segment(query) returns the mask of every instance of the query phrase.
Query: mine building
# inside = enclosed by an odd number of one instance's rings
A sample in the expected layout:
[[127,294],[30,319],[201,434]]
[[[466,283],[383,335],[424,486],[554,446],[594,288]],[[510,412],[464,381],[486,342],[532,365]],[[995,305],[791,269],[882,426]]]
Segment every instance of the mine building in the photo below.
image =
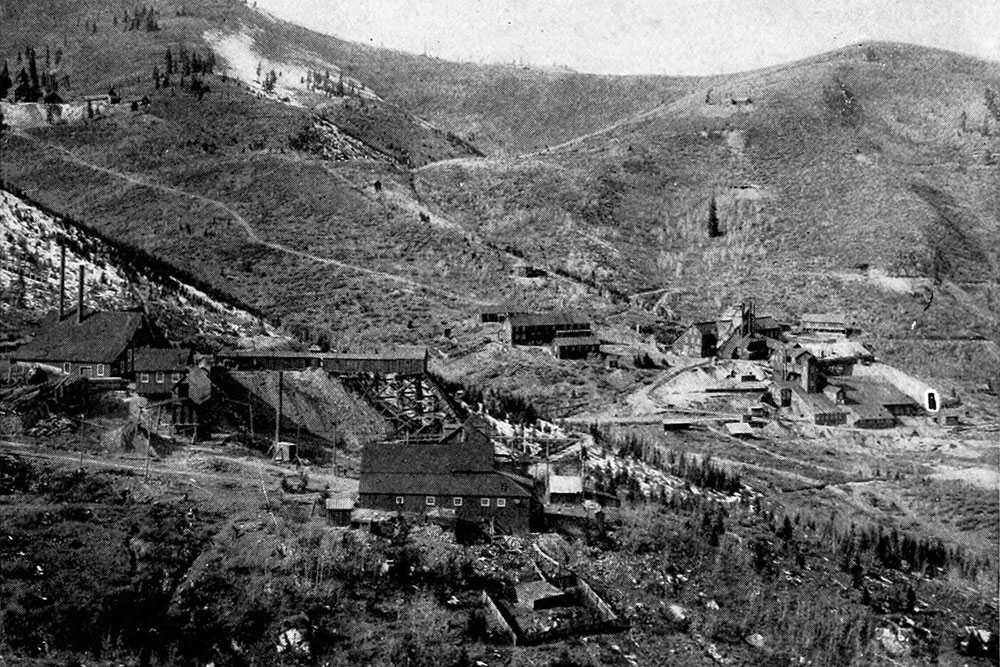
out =
[[804,314],[801,316],[800,329],[804,332],[830,333],[834,334],[845,335],[848,333],[848,327],[845,319],[841,314],[830,313],[814,314]]
[[503,323],[510,315],[527,313],[529,311],[524,307],[511,304],[498,304],[483,306],[479,311],[481,323]]
[[771,348],[782,338],[783,330],[779,322],[772,316],[756,316],[754,303],[751,301],[728,308],[716,319],[693,322],[674,342],[671,347],[674,353],[683,356],[708,358],[713,357],[728,359],[751,359],[762,360],[767,359]]
[[551,347],[553,355],[558,359],[568,360],[569,359],[586,359],[600,354],[601,346],[600,340],[594,336],[565,336],[559,335],[553,341]]
[[134,351],[141,347],[167,347],[167,341],[162,332],[152,324],[141,310],[103,311],[88,311],[85,304],[85,267],[80,264],[77,292],[77,304],[75,310],[68,310],[66,302],[66,256],[63,248],[60,265],[59,310],[46,318],[39,333],[11,356],[13,361],[49,367],[68,375],[79,375],[93,380],[130,378],[133,373]]
[[528,531],[531,511],[531,492],[519,477],[497,471],[494,461],[494,447],[488,438],[481,438],[466,432],[465,436],[432,444],[404,442],[385,442],[366,445],[362,454],[359,485],[359,507],[396,513],[442,516],[477,526],[485,532],[505,534],[523,534]]
[[806,393],[816,393],[819,389],[819,380],[820,376],[818,359],[809,351],[797,345],[783,345],[772,350],[770,359],[774,381],[779,382],[798,384]]
[[538,345],[540,346],[551,345],[558,336],[567,337],[592,337],[591,324],[588,319],[578,314],[567,312],[554,312],[550,313],[513,313],[508,316],[505,322],[505,339],[512,346]]
[[52,316],[45,322],[41,331],[30,341],[12,355],[13,360],[55,368],[68,375],[79,375],[92,379],[131,377],[134,371],[134,351],[140,347],[166,344],[163,335],[152,325],[141,311],[102,311],[86,313],[78,309],[62,317]]
[[152,398],[160,398],[170,396],[186,399],[188,394],[187,381],[188,370],[192,360],[192,350],[179,348],[139,348],[134,351],[134,367],[137,393]]

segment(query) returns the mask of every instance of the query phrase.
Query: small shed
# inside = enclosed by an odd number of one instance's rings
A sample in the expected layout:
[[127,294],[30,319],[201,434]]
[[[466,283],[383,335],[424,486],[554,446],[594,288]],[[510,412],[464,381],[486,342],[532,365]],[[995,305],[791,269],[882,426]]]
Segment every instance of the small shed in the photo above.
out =
[[673,417],[669,418],[665,418],[662,423],[663,429],[666,432],[673,431],[688,430],[692,428],[696,425],[696,421],[690,418],[682,417]]
[[727,433],[731,436],[743,439],[755,438],[750,424],[742,421],[738,422],[730,422],[725,424]]
[[583,481],[582,477],[574,475],[552,475],[548,479],[549,503],[565,503],[572,504],[583,503],[584,495]]
[[325,504],[326,517],[328,525],[344,527],[351,525],[351,516],[355,506],[354,498],[346,497],[332,497],[326,499]]
[[824,333],[832,333],[846,335],[848,331],[847,323],[843,315],[835,313],[809,313],[801,315],[801,327],[802,331],[810,331]]
[[275,460],[283,462],[292,462],[298,460],[297,444],[291,442],[279,441],[275,448]]

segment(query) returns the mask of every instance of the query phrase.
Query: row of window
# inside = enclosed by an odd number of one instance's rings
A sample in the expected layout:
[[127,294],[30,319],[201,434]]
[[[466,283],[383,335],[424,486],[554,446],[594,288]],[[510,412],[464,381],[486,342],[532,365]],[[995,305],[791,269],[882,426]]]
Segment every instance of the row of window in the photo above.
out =
[[[162,384],[165,380],[165,372],[155,372],[155,383]],[[145,383],[150,383],[150,373],[140,373],[140,382]],[[181,378],[181,373],[171,373],[171,381],[174,385],[179,382]]]
[[[93,367],[89,366],[79,366],[79,374],[88,377],[90,377],[93,371]],[[106,376],[106,368],[105,364],[96,364],[96,377],[102,377]],[[72,373],[72,366],[71,362],[64,362],[63,371],[66,375]]]
[[[96,364],[96,377],[105,377],[107,373],[106,364]],[[93,366],[79,366],[79,374],[88,377],[92,376],[93,370]],[[165,381],[165,372],[155,372],[155,382],[162,385]],[[66,375],[72,373],[72,366],[71,362],[64,362],[63,371]],[[150,382],[150,373],[140,373],[140,381],[145,384]],[[175,384],[181,381],[181,373],[171,373],[171,382]]]
[[[434,496],[425,496],[425,505],[434,507],[437,503],[437,498]],[[484,497],[480,499],[480,507],[491,507],[492,498]],[[465,503],[463,497],[453,497],[452,502],[453,506],[460,507]],[[495,506],[501,508],[506,506],[506,498],[495,498]],[[400,505],[405,504],[405,496],[395,496],[395,504]]]

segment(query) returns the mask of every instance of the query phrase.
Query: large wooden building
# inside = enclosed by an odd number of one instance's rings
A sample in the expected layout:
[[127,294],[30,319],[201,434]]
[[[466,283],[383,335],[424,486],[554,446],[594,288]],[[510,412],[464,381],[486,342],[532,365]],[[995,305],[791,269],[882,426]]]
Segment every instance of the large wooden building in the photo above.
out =
[[518,477],[495,470],[493,444],[486,438],[460,437],[433,444],[421,444],[405,442],[372,443],[366,446],[362,454],[359,487],[359,505],[364,508],[394,512],[426,514],[441,514],[474,524],[487,531],[511,534],[524,534],[529,528],[531,494]]
[[11,356],[15,361],[53,367],[68,375],[80,375],[91,379],[110,378],[130,378],[134,372],[134,353],[137,348],[167,345],[164,336],[152,325],[141,311],[100,311],[80,314],[78,309],[60,317],[54,314],[47,319],[38,335]]
[[590,337],[592,333],[590,320],[578,314],[567,312],[554,312],[552,313],[511,313],[504,322],[506,339],[509,344],[514,346],[535,345],[551,345],[557,337]]

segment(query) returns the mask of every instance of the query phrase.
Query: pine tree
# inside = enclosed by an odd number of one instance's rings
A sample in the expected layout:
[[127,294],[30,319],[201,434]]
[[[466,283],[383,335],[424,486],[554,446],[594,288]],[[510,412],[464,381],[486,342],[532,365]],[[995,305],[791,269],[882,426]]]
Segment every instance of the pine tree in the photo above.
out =
[[30,84],[34,95],[37,97],[40,87],[39,75],[37,69],[36,57],[34,49],[29,47],[27,50],[28,56],[28,72],[30,80]]
[[6,98],[8,92],[13,85],[6,60],[4,62],[2,71],[0,71],[0,99]]
[[708,227],[709,237],[717,237],[722,235],[720,229],[715,197],[713,197],[710,202],[708,222]]
[[264,82],[263,87],[266,92],[270,93],[274,90],[277,79],[276,73],[272,69],[267,75]]
[[173,57],[170,48],[168,47],[165,54],[165,74],[168,76],[174,73],[174,68]]

